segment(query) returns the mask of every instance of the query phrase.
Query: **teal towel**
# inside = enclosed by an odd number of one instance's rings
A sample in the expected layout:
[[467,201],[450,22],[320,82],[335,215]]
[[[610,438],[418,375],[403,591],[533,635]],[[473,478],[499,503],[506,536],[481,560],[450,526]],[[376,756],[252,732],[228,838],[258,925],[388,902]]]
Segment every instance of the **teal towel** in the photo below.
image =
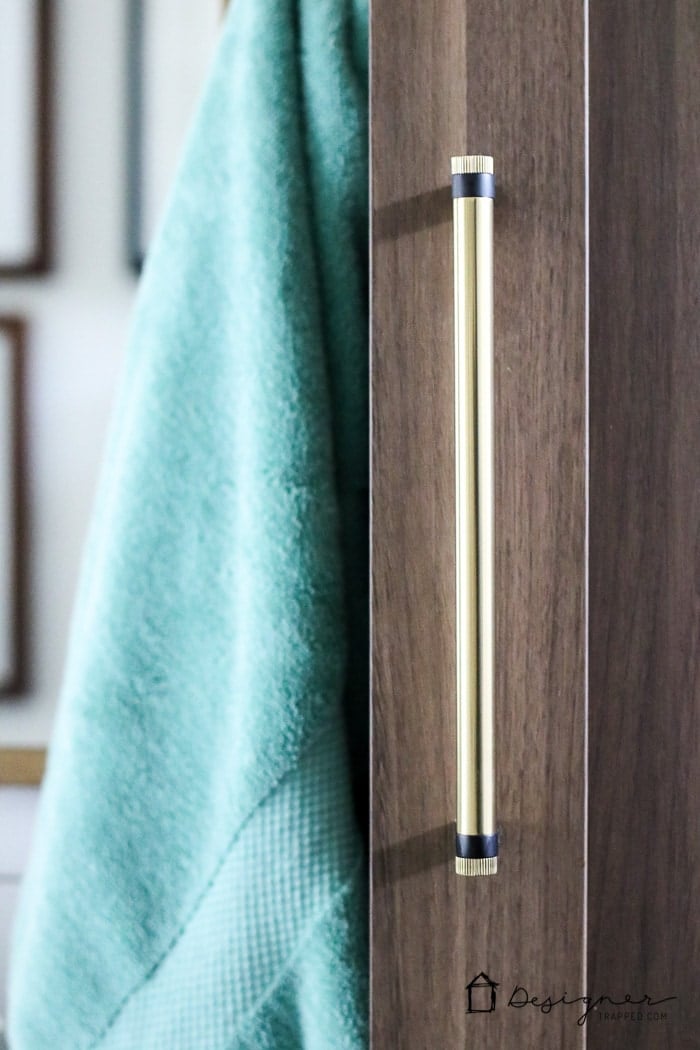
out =
[[367,714],[366,644],[367,343],[366,0],[232,0],[212,71],[143,280],[82,572],[62,696],[41,803],[36,843],[16,926],[10,985],[10,1035],[12,1050],[236,1050],[361,1048],[368,1044],[366,850],[353,806],[351,750],[363,781]]

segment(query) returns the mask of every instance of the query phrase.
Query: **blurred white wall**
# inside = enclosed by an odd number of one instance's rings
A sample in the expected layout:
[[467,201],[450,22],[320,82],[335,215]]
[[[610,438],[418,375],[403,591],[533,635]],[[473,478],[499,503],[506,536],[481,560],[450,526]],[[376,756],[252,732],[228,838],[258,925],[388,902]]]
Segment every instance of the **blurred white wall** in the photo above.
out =
[[27,486],[29,522],[28,564],[30,584],[28,634],[30,694],[0,702],[0,746],[42,746],[47,740],[62,672],[67,631],[79,562],[107,423],[125,341],[136,281],[125,265],[125,0],[57,0],[54,5],[54,138],[53,201],[54,266],[48,275],[19,280],[0,280],[0,313],[17,313],[27,320],[26,382]]
[[[31,279],[0,281],[0,312],[23,315],[29,328],[26,357],[27,487],[31,528],[29,553],[30,591],[28,634],[31,692],[18,699],[0,700],[0,746],[43,746],[48,738],[62,673],[67,633],[78,568],[109,414],[124,347],[136,281],[125,265],[125,0],[54,0],[54,138],[53,201],[54,267],[49,274]],[[37,792],[32,788],[0,788],[0,1014],[4,1014],[8,931],[28,850]]]
[[[27,660],[30,686],[22,696],[0,699],[0,747],[44,747],[49,739],[62,678],[67,638],[80,561],[136,290],[136,279],[127,266],[126,204],[127,166],[127,0],[53,0],[53,115],[52,216],[53,266],[49,274],[22,280],[0,279],[0,314],[21,315],[27,322],[27,344],[25,362],[26,465],[29,529],[26,546],[29,583]],[[218,0],[157,0],[152,7],[161,76],[152,81],[158,92],[151,101],[159,130],[159,167],[152,173],[158,196],[163,197],[211,54],[223,3]],[[38,789],[0,786],[0,1017],[4,1014],[8,940],[20,881],[29,851]],[[172,62],[193,65],[180,71],[189,91],[172,94]],[[173,113],[173,99],[188,110]]]

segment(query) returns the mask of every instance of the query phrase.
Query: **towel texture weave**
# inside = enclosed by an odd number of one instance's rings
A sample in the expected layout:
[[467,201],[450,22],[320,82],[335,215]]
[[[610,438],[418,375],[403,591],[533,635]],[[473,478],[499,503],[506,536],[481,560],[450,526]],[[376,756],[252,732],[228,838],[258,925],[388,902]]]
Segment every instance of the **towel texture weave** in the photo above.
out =
[[210,75],[156,242],[147,261],[85,556],[62,695],[41,802],[34,850],[16,925],[10,980],[10,1035],[12,1050],[236,1050],[361,1048],[367,1045],[366,854],[351,796],[353,768],[359,769],[357,798],[362,813],[366,734],[367,242],[366,0],[232,0]]

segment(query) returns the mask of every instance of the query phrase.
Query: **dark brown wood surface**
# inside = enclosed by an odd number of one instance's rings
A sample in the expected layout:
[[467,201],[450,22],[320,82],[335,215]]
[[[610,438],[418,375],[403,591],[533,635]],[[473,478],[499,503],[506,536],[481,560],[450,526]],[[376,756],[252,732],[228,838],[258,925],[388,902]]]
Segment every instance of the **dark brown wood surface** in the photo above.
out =
[[[374,0],[372,13],[373,407],[372,1045],[377,1050],[450,1050],[460,1048],[566,1050],[584,1045],[576,1008],[507,1007],[516,984],[539,997],[582,994],[584,982],[584,790],[585,370],[584,51],[582,6],[569,0],[536,0],[525,9],[506,0]],[[466,152],[493,153],[496,164],[495,295],[497,438],[497,645],[498,807],[502,846],[499,875],[488,879],[461,879],[454,874],[455,740],[454,689],[452,255],[450,155]],[[466,984],[482,970],[499,983],[495,1012],[467,1015]]]
[[[590,367],[590,681],[589,990],[620,999],[679,997],[650,1011],[643,1003],[637,1023],[590,1021],[589,1049],[675,1050],[700,1046],[700,599],[700,7],[692,0],[613,4],[592,0],[590,18],[591,89],[590,94],[590,294],[591,316]],[[667,1013],[665,1021],[648,1020],[647,1013]]]

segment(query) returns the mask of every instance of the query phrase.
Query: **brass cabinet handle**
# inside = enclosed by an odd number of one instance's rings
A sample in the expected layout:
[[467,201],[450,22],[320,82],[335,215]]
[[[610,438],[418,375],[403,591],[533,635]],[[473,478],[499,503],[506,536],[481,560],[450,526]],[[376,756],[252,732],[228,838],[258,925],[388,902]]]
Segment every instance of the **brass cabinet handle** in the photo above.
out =
[[498,837],[495,821],[494,718],[494,491],[493,364],[493,207],[495,192],[493,158],[486,156],[452,157],[452,180],[454,240],[455,364],[456,673],[457,719],[457,777],[456,872],[462,875],[489,875],[497,872]]

